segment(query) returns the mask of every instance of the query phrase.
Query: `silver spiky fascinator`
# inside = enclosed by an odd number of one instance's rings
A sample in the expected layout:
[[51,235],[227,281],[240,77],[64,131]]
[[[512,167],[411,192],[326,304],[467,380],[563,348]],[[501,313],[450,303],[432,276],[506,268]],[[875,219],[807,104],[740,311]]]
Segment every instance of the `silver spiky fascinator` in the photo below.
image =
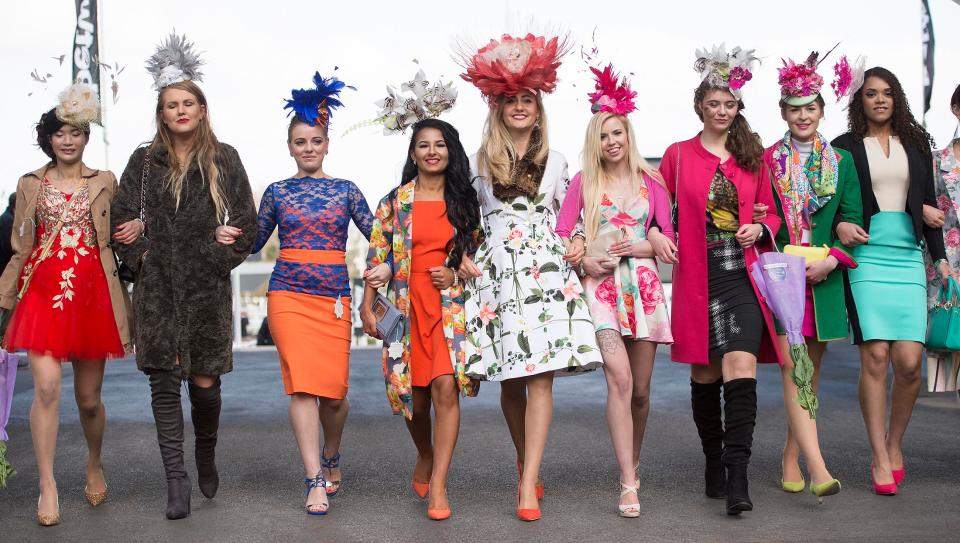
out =
[[696,55],[697,59],[694,65],[695,70],[700,73],[701,81],[708,81],[712,86],[729,89],[738,100],[742,99],[742,87],[752,79],[754,65],[759,59],[754,55],[755,49],[744,50],[738,46],[727,52],[724,44],[714,45],[710,50],[704,49],[696,49]]
[[76,83],[64,90],[59,96],[59,101],[55,110],[56,117],[62,122],[69,125],[82,128],[88,128],[90,124],[99,121],[101,109],[98,95],[90,86]]
[[432,84],[428,82],[423,70],[419,70],[412,80],[402,83],[398,93],[393,87],[387,86],[387,97],[375,103],[380,109],[375,122],[383,125],[383,131],[385,135],[396,133],[404,133],[406,129],[422,119],[435,118],[455,105],[458,93],[452,82],[445,84],[439,81]]
[[155,52],[146,62],[146,69],[153,77],[155,90],[159,91],[172,84],[186,80],[202,82],[202,74],[200,68],[204,62],[194,48],[194,44],[186,39],[185,35],[178,35],[173,31],[157,48]]

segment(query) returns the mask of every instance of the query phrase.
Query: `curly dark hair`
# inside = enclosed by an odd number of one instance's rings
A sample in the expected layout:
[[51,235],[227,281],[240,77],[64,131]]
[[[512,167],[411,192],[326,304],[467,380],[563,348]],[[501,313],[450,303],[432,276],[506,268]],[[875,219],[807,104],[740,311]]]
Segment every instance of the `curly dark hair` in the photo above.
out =
[[862,141],[868,131],[868,125],[864,110],[862,94],[867,80],[871,77],[876,77],[887,83],[892,90],[893,111],[890,121],[893,134],[899,137],[903,144],[919,150],[928,157],[932,157],[932,149],[935,145],[934,139],[914,117],[902,86],[897,77],[890,71],[882,67],[874,67],[867,70],[864,74],[864,85],[856,91],[851,100],[848,112],[848,128],[855,141]]
[[[739,166],[751,172],[756,172],[760,170],[764,149],[760,136],[753,131],[743,113],[745,106],[742,100],[738,100],[738,111],[731,124],[725,147],[734,157]],[[729,92],[729,88],[712,85],[708,80],[704,80],[697,88],[694,93],[694,109],[701,121],[704,120],[701,104],[709,91],[718,90]]]
[[951,107],[956,106],[960,106],[960,84],[955,89],[951,97],[950,103]]
[[[407,159],[402,172],[400,186],[406,183],[418,176],[418,168],[412,157],[418,134],[425,129],[432,128],[440,131],[448,151],[448,164],[444,173],[445,177],[444,197],[447,217],[455,231],[446,248],[449,254],[447,265],[455,270],[459,267],[464,254],[475,252],[473,233],[480,226],[480,215],[478,197],[473,187],[468,157],[460,140],[458,131],[450,124],[438,119],[425,119],[414,124],[407,155]],[[394,200],[399,186],[390,192],[390,200]]]
[[[52,136],[66,124],[59,119],[56,115],[56,109],[54,108],[42,114],[36,126],[36,135],[37,145],[55,164],[56,158],[51,141]],[[90,132],[89,126],[80,128],[83,132],[87,140],[89,140]]]

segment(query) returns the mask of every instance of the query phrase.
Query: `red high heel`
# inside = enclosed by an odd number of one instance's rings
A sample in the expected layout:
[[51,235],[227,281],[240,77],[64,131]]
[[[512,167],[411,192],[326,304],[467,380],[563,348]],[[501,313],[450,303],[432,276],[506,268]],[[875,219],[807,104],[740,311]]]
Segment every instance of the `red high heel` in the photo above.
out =
[[[539,479],[535,486],[535,490],[536,496],[538,500],[542,500],[545,493],[543,484]],[[519,460],[517,460],[518,478],[522,478],[522,465]]]
[[538,520],[541,518],[541,512],[538,501],[538,508],[520,508],[520,489],[518,484],[518,492],[517,499],[518,503],[517,508],[517,516],[521,521],[530,522]]
[[873,476],[873,470],[875,466],[871,465],[871,481],[873,485],[875,493],[879,495],[891,496],[896,495],[898,490],[896,482],[887,484],[878,484],[875,480]]

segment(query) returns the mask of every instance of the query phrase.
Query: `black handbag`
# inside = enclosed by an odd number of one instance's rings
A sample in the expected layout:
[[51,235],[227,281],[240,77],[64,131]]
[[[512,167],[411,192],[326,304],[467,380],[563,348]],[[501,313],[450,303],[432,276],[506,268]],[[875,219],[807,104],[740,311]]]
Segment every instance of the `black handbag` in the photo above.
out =
[[[141,177],[139,219],[144,226],[144,232],[141,237],[146,238],[145,231],[146,227],[145,216],[145,185],[146,179],[149,173],[150,155],[149,147],[145,154]],[[119,280],[126,283],[133,283],[137,280],[137,275],[130,266],[129,266],[115,253],[117,265],[116,267]]]

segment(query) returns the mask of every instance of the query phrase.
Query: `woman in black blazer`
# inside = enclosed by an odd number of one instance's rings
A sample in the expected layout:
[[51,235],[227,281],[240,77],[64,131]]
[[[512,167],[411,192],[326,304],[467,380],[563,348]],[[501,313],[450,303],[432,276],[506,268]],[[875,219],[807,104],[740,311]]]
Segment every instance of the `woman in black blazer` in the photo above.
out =
[[[833,145],[852,154],[861,184],[864,229],[848,224],[838,226],[838,235],[843,243],[853,247],[858,266],[846,272],[847,306],[855,342],[860,346],[861,366],[859,389],[862,412],[873,453],[871,474],[876,494],[894,495],[904,476],[902,442],[920,387],[921,359],[926,330],[926,276],[923,263],[923,249],[929,251],[944,281],[952,272],[945,258],[944,243],[941,230],[927,226],[923,222],[923,204],[935,205],[931,155],[932,138],[912,116],[902,87],[893,73],[876,66],[865,72],[863,86],[853,94],[848,111],[849,131],[834,140]],[[894,371],[889,429],[886,420],[887,376],[891,358]]]

